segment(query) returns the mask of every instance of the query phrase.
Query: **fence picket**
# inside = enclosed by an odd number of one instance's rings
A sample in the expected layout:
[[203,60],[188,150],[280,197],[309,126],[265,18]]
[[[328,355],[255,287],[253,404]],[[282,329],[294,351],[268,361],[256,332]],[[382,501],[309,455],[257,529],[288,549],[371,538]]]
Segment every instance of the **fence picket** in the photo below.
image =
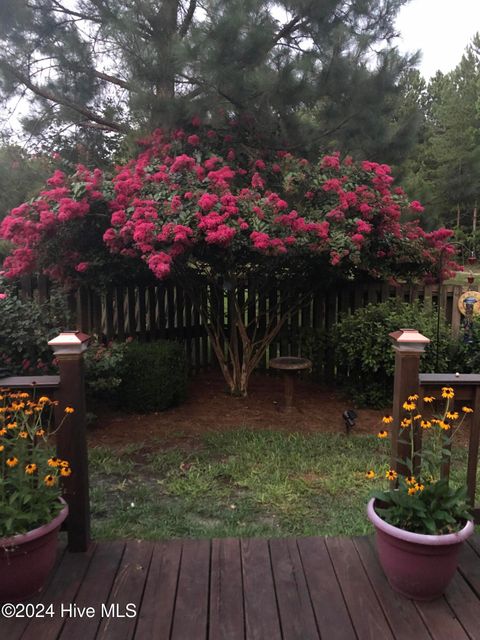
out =
[[[102,335],[109,340],[115,338],[123,341],[128,335],[145,340],[168,339],[184,340],[189,364],[197,370],[207,366],[214,360],[205,324],[198,309],[182,289],[170,283],[155,285],[135,285],[109,287],[102,295],[84,286],[69,295],[69,306],[73,319],[72,325],[85,332]],[[461,285],[406,285],[393,287],[388,283],[360,283],[346,283],[336,290],[318,291],[305,301],[300,308],[291,313],[282,329],[268,349],[262,364],[266,365],[269,359],[278,355],[296,355],[302,350],[303,334],[312,329],[329,330],[338,319],[339,314],[351,312],[371,302],[384,301],[394,297],[400,300],[417,300],[428,309],[437,304],[441,304],[441,312],[449,324],[454,338],[459,336],[461,316],[458,310],[458,300],[463,290]],[[287,297],[281,288],[267,294],[250,285],[238,291],[237,299],[244,312],[250,335],[254,332],[255,316],[259,318],[257,336],[264,330],[271,314],[284,314],[287,310]],[[50,289],[47,277],[41,276],[37,278],[23,278],[20,284],[22,297],[44,301],[49,299]],[[209,288],[204,292],[228,337],[232,310],[225,297],[220,298]],[[324,355],[320,367],[327,376],[334,375],[333,353],[330,348]]]

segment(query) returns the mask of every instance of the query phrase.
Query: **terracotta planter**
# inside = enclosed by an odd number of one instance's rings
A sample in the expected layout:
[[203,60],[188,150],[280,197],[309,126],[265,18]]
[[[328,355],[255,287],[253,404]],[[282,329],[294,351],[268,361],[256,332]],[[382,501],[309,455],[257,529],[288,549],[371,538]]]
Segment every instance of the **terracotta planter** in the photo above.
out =
[[375,499],[370,499],[367,509],[369,519],[375,525],[378,557],[387,578],[392,588],[407,597],[416,600],[432,600],[442,595],[452,578],[457,567],[458,553],[462,544],[474,531],[473,522],[469,521],[461,530],[455,533],[442,535],[431,535],[412,533],[398,528],[387,523],[379,517],[374,508]]
[[26,533],[6,538],[0,538],[0,602],[14,602],[26,599],[36,594],[43,586],[54,564],[56,555],[59,529],[68,514],[68,506],[62,498],[63,507],[59,514],[49,523]]

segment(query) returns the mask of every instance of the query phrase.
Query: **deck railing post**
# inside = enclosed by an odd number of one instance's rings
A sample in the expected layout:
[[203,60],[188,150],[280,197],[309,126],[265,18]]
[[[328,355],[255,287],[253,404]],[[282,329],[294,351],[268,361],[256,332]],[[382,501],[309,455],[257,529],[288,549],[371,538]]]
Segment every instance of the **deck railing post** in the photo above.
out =
[[60,381],[57,397],[59,403],[56,409],[56,418],[60,421],[65,416],[65,407],[72,407],[75,411],[68,416],[56,436],[58,458],[69,460],[73,475],[64,479],[65,498],[69,506],[69,515],[67,520],[68,548],[72,551],[86,551],[90,543],[90,518],[88,460],[86,433],[86,415],[84,377],[84,354],[90,337],[80,332],[66,331],[47,343],[52,347],[59,366]]
[[403,442],[401,422],[405,413],[402,406],[408,397],[419,393],[419,372],[420,358],[430,340],[414,329],[401,329],[389,334],[392,341],[395,352],[394,390],[393,401],[393,420],[391,437],[392,453],[391,467],[404,475],[409,475],[408,469],[398,461],[410,457],[409,445]]

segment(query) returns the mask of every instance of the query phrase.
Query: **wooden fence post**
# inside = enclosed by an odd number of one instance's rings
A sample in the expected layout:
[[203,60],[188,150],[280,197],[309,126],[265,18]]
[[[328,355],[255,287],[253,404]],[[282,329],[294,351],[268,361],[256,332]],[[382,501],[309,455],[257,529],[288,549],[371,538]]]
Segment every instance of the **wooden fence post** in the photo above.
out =
[[87,347],[89,336],[80,332],[66,331],[47,343],[52,347],[59,366],[60,380],[57,397],[59,403],[56,409],[56,420],[61,421],[65,414],[65,407],[72,407],[75,411],[68,416],[56,436],[58,458],[69,460],[72,470],[72,475],[64,480],[65,498],[69,506],[69,515],[67,520],[68,546],[70,551],[86,551],[90,543],[90,517],[88,463],[86,432],[86,414],[84,380],[84,361],[83,354]]
[[402,329],[389,334],[392,341],[395,352],[394,390],[393,403],[393,419],[391,439],[392,451],[391,467],[404,475],[409,475],[408,469],[397,461],[400,459],[406,459],[410,454],[408,445],[400,442],[402,430],[401,421],[405,413],[402,406],[408,397],[419,393],[419,368],[420,358],[430,340],[414,329]]

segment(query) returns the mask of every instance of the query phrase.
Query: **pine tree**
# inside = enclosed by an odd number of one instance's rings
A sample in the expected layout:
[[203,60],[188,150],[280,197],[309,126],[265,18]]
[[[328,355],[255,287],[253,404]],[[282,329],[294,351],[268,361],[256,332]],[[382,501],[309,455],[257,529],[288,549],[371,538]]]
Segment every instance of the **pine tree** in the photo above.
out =
[[74,126],[82,130],[95,129],[120,133],[184,124],[196,115],[222,127],[226,120],[237,122],[245,133],[245,142],[301,149],[336,147],[389,161],[405,129],[394,114],[400,95],[397,79],[413,60],[400,56],[393,46],[395,16],[406,0],[292,0],[272,3],[264,0],[112,0],[3,0],[0,9],[0,91],[6,101],[24,95],[32,100],[30,114],[24,118],[24,127],[36,136],[49,125],[59,131]]
[[476,203],[480,203],[480,38],[478,34],[468,47],[460,62],[452,72],[445,74],[439,72],[418,95],[418,101],[423,117],[418,144],[404,168],[406,176],[405,184],[409,192],[420,198],[426,206],[425,214],[430,227],[439,224],[456,225],[459,211],[461,224],[470,227],[472,212]]

